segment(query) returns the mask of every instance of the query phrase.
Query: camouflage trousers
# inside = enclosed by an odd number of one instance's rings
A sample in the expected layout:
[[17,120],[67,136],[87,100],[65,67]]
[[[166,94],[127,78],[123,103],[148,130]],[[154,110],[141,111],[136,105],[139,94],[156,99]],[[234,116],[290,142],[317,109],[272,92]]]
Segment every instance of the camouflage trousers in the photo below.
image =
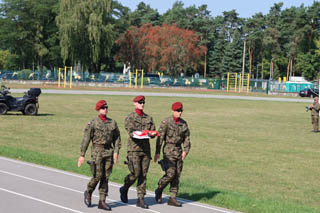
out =
[[176,198],[179,188],[179,180],[182,170],[183,166],[183,162],[182,159],[180,159],[166,158],[170,161],[170,165],[169,168],[165,171],[165,175],[160,179],[158,183],[158,188],[162,191],[170,182],[170,195],[172,198]]
[[313,115],[311,116],[312,118],[313,130],[316,131],[318,131],[319,125],[319,116],[317,115]]
[[113,162],[113,157],[111,156],[106,157],[102,157],[96,156],[98,157],[94,160],[95,162],[96,170],[96,174],[92,177],[87,186],[87,192],[92,193],[95,189],[98,183],[100,182],[99,187],[99,199],[104,201],[105,200],[107,195],[108,195],[108,183],[109,177],[112,172]]
[[127,190],[137,179],[137,194],[138,198],[143,198],[146,193],[146,189],[147,173],[149,168],[151,157],[145,153],[141,152],[129,152],[128,155],[128,166],[130,173],[125,178],[124,182],[124,186]]

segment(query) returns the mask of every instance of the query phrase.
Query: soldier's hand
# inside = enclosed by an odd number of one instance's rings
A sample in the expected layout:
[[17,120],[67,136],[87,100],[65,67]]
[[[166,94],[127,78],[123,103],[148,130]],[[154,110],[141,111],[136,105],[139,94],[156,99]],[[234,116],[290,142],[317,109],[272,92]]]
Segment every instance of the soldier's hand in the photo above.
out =
[[155,154],[154,159],[155,164],[156,163],[160,157],[160,154]]
[[150,132],[148,132],[148,135],[150,138],[154,138],[156,135],[156,133]]
[[187,154],[188,153],[184,152],[182,154],[182,160],[184,160],[186,158]]
[[113,157],[115,165],[117,163],[118,159],[118,154],[116,153],[114,153]]
[[78,160],[78,167],[80,167],[83,163],[85,159],[84,157],[80,156]]

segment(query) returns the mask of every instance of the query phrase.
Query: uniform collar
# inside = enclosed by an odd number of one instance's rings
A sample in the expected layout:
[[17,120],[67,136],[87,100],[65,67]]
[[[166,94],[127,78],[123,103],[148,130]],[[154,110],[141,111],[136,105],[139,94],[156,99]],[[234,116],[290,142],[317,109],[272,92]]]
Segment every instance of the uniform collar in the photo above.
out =
[[100,114],[98,116],[101,121],[105,123],[106,121],[107,123],[107,116],[104,116]]
[[173,116],[172,117],[176,124],[179,124],[180,122],[180,118],[177,118]]
[[141,117],[142,117],[144,113],[143,114],[143,110],[137,109],[135,109],[136,114],[137,114]]

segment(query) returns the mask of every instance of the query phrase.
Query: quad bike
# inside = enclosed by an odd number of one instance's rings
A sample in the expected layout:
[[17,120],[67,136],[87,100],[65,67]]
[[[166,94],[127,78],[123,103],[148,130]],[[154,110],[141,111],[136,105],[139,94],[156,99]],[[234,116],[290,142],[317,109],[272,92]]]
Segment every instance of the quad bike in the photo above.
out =
[[20,97],[16,98],[11,96],[10,93],[10,88],[8,88],[3,85],[1,86],[0,95],[0,115],[4,115],[5,114],[9,111],[19,111],[23,113],[25,115],[37,115],[39,106],[38,99],[38,98],[41,93],[41,89],[39,88],[31,88],[27,91],[23,97]]

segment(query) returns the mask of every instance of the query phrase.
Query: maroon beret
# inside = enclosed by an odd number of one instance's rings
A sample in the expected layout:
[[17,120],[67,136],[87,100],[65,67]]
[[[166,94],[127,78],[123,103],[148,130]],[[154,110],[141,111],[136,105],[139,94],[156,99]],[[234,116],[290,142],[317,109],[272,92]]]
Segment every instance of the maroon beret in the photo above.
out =
[[172,110],[175,111],[182,109],[183,109],[183,106],[181,102],[176,102],[172,104]]
[[141,96],[137,96],[133,99],[133,103],[134,102],[144,101],[145,100],[145,96],[139,95]]
[[96,104],[96,109],[97,111],[101,109],[102,106],[107,106],[107,102],[104,100],[99,100]]

